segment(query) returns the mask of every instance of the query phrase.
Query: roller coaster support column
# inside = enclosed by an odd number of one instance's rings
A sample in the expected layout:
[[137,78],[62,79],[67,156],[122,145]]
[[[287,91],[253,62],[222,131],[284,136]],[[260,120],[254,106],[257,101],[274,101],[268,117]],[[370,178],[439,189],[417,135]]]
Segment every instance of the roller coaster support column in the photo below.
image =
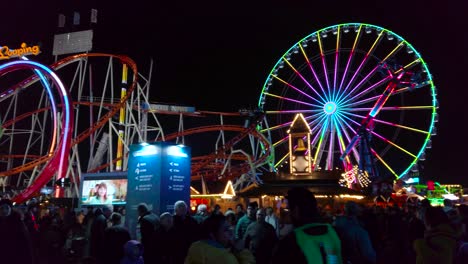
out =
[[[118,160],[116,164],[116,170],[121,172],[122,168],[123,146],[124,138],[123,139],[124,134],[125,124],[125,104],[120,108],[119,123],[118,139],[117,152],[117,158]],[[123,64],[122,75],[121,101],[122,99],[123,101],[125,97],[126,99],[127,89],[127,83],[128,69],[126,64]]]

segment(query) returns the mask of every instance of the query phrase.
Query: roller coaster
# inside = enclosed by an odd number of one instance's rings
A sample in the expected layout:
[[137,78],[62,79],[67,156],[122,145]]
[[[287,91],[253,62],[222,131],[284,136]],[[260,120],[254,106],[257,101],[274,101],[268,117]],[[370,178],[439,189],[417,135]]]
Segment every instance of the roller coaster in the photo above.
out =
[[[13,199],[17,202],[23,202],[35,195],[46,185],[51,185],[59,178],[68,178],[71,182],[78,183],[83,173],[92,172],[100,172],[125,171],[127,167],[129,146],[143,142],[172,141],[179,144],[193,145],[191,173],[192,181],[209,180],[232,180],[237,189],[259,180],[256,175],[258,170],[270,170],[267,165],[271,148],[269,141],[255,127],[264,116],[253,111],[241,112],[228,112],[196,111],[194,107],[176,106],[151,102],[149,96],[152,62],[147,77],[140,73],[135,62],[127,56],[98,53],[86,53],[69,56],[48,66],[60,79],[67,90],[73,109],[74,120],[72,126],[71,137],[66,167],[63,172],[47,169],[58,154],[58,146],[65,141],[64,137],[55,138],[64,132],[63,119],[59,120],[57,116],[63,115],[64,104],[54,104],[58,96],[43,86],[58,87],[50,78],[42,78],[39,72],[18,71],[12,72],[6,68],[2,73],[2,86],[9,88],[0,90],[0,112],[2,116],[2,136],[0,140],[0,175],[4,183],[24,190]],[[78,194],[78,184],[73,184],[67,195],[72,197]],[[21,77],[21,82],[11,82]],[[197,137],[202,137],[202,145]],[[62,111],[55,110],[62,107]]]

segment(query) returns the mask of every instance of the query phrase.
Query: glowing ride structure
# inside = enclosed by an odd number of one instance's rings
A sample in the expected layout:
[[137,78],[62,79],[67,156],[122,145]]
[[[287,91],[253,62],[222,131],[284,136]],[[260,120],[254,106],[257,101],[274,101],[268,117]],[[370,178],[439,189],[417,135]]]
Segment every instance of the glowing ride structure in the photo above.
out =
[[431,75],[423,59],[410,43],[394,32],[378,26],[360,23],[345,23],[331,26],[318,30],[300,40],[282,55],[268,75],[265,82],[257,105],[265,113],[265,120],[256,128],[271,141],[274,150],[269,158],[270,166],[278,170],[288,162],[289,152],[287,131],[296,114],[302,113],[311,128],[311,136],[310,147],[314,171],[329,171],[340,169],[345,173],[346,185],[361,184],[355,172],[360,171],[369,174],[370,179],[397,179],[405,176],[411,170],[417,168],[417,162],[425,159],[425,149],[431,147],[431,136],[436,133],[434,124],[438,121],[436,91]]
[[[42,170],[37,177],[34,185],[31,185],[13,198],[13,202],[21,203],[30,198],[55,175],[59,179],[66,176],[66,170],[68,166],[68,156],[70,151],[71,141],[71,135],[73,128],[73,112],[70,99],[67,90],[58,77],[50,68],[39,63],[26,60],[19,60],[6,63],[0,66],[0,76],[15,71],[23,69],[33,69],[36,75],[44,86],[50,99],[53,119],[53,127],[51,143],[47,150],[47,154],[34,161],[24,164],[25,167],[31,166],[39,160],[45,164]],[[44,73],[49,77],[58,92],[61,104],[62,112],[61,124],[59,127],[57,105],[54,99],[52,88]],[[15,92],[14,89],[6,91],[9,93]],[[2,93],[0,99],[7,95]],[[8,175],[4,174],[0,176],[6,177]]]
[[[232,180],[237,189],[257,180],[256,169],[266,163],[270,148],[268,140],[254,128],[257,121],[239,112],[229,113],[225,112],[197,111],[183,107],[156,104],[149,101],[149,92],[152,66],[147,77],[138,72],[135,62],[127,56],[98,53],[84,53],[63,58],[49,67],[61,79],[68,91],[68,96],[75,118],[57,120],[62,114],[58,109],[66,104],[56,104],[52,91],[43,87],[62,87],[54,82],[37,74],[27,77],[4,70],[5,77],[10,78],[6,89],[0,91],[0,112],[2,116],[2,136],[0,140],[0,174],[5,186],[5,180],[9,179],[9,185],[34,190],[26,195],[21,194],[17,201],[22,201],[35,194],[44,186],[61,178],[66,178],[75,183],[65,196],[70,197],[79,195],[78,184],[82,174],[86,172],[109,172],[127,169],[129,145],[147,142],[170,141],[181,144],[193,142],[192,138],[204,133],[217,134],[212,142],[206,141],[203,148],[205,152],[192,157],[191,175],[192,181],[211,180]],[[63,149],[61,156],[67,156],[61,176],[53,173],[46,173],[51,155],[57,142],[68,141],[69,152],[65,153]],[[188,128],[184,125],[185,119],[194,119],[199,126]],[[72,136],[68,139],[59,140],[57,131],[65,131]],[[12,86],[10,80],[24,79]],[[61,128],[66,122],[70,122],[70,126]],[[251,124],[246,124],[245,119],[252,120]],[[211,142],[214,149],[208,147]]]

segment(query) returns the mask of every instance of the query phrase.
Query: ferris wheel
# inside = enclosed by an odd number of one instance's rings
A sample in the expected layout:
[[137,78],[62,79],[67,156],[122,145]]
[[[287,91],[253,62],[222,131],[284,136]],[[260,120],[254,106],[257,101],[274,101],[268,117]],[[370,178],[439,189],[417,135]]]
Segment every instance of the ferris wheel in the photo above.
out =
[[359,23],[345,23],[331,26],[321,29],[301,39],[283,54],[268,74],[259,99],[258,106],[265,114],[265,119],[258,129],[270,139],[274,149],[270,158],[270,166],[279,169],[289,158],[288,131],[295,116],[301,112],[310,128],[310,148],[313,170],[333,170],[340,169],[347,173],[358,166],[363,170],[368,170],[370,164],[383,177],[401,178],[417,166],[417,162],[425,159],[425,150],[431,147],[431,136],[436,134],[435,124],[438,120],[437,109],[436,88],[428,68],[420,53],[407,41],[392,31],[375,25]]

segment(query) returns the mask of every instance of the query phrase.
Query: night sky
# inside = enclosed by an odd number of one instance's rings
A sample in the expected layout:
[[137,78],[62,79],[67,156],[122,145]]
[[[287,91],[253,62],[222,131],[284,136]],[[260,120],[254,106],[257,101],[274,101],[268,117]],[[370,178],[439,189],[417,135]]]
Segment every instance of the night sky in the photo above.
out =
[[468,66],[467,50],[468,46],[468,4],[463,1],[336,1],[216,1],[212,4],[207,4],[203,1],[175,1],[159,3],[155,1],[128,1],[125,5],[118,1],[46,1],[57,4],[38,5],[37,1],[26,1],[10,2],[2,10],[0,36],[1,45],[18,46],[23,42],[41,45],[43,52],[37,59],[44,63],[52,62],[52,39],[57,30],[58,13],[67,14],[67,23],[70,24],[73,11],[80,11],[83,29],[87,29],[90,8],[98,8],[98,22],[95,26],[94,51],[117,54],[126,54],[135,60],[141,70],[145,71],[151,57],[156,62],[152,83],[151,101],[194,106],[199,110],[224,111],[236,111],[244,107],[256,107],[264,83],[268,74],[282,54],[303,37],[324,27],[347,22],[367,23],[383,27],[397,33],[413,45],[427,63],[438,91],[439,112],[438,134],[432,138],[432,148],[426,152],[426,159],[423,163],[425,178],[447,183],[461,183],[468,187],[468,177],[464,171],[465,151],[468,147],[464,125],[468,121],[466,73]]

